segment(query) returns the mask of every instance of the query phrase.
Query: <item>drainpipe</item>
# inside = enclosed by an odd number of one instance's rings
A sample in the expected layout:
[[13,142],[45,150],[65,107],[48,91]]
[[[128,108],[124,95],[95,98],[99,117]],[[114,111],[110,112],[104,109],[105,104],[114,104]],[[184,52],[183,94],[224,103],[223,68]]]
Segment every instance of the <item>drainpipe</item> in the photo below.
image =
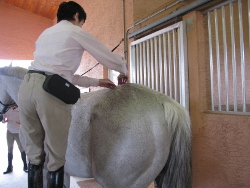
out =
[[122,4],[123,8],[123,29],[124,35],[123,33],[124,39],[123,37],[124,43],[124,57],[126,60],[126,53],[125,55],[126,47],[126,40],[127,42],[126,33],[126,24],[125,20],[126,22],[125,13],[125,0],[123,0]]
[[140,29],[128,35],[128,38],[131,38],[141,33],[154,27],[159,25],[176,17],[198,7],[212,0],[197,0],[197,1],[190,4],[183,8],[176,11],[161,19]]
[[[130,34],[128,34],[129,30],[133,28],[139,24],[147,20],[145,19],[139,22],[128,28],[125,34],[124,42],[126,45],[124,49],[126,49],[125,53],[124,51],[125,57],[125,59],[129,58],[127,57],[128,53],[127,54],[128,48],[127,43],[127,39],[131,38],[150,29],[154,28],[154,27],[159,25],[174,18],[186,13],[208,2],[213,1],[211,0],[196,0],[196,1],[188,5],[181,9],[177,10],[174,12],[159,20],[140,29]],[[178,3],[185,0],[180,0],[176,2]],[[148,17],[148,19],[155,15],[155,14],[153,15]],[[165,8],[166,11],[166,9],[171,7],[171,4],[170,6]],[[161,12],[163,11],[159,11],[159,13]]]

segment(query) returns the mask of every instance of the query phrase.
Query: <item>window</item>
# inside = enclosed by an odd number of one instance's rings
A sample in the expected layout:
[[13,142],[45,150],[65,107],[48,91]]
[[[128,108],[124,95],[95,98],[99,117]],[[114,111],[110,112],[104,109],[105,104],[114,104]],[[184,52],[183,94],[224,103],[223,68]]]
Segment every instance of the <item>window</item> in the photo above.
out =
[[130,48],[130,78],[132,83],[136,83],[144,85],[150,88],[169,96],[178,102],[182,105],[189,111],[189,99],[188,86],[186,48],[186,39],[185,22],[182,21],[148,35],[131,43]]
[[250,18],[248,15],[250,10],[249,6],[250,2],[238,0],[239,1],[232,1],[223,3],[206,11],[209,53],[210,73],[211,104],[211,111],[242,113],[250,112],[250,73],[249,75],[250,68],[249,59],[250,61],[249,50],[249,32]]

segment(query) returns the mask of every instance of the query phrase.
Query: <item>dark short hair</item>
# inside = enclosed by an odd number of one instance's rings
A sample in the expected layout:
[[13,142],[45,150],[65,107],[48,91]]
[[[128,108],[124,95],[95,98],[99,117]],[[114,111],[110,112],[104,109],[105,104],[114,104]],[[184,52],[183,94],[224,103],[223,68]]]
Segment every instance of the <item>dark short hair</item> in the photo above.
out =
[[62,2],[59,6],[57,13],[57,22],[60,22],[62,20],[66,20],[71,21],[69,20],[74,20],[74,16],[77,12],[79,15],[79,21],[86,20],[86,13],[82,7],[77,3],[73,1],[68,1],[70,2]]

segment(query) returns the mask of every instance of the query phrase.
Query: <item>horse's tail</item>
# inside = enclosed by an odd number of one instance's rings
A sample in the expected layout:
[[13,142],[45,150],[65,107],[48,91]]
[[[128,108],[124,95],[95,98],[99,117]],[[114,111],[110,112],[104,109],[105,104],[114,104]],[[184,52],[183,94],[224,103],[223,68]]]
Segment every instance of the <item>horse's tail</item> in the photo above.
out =
[[166,118],[168,126],[170,126],[173,132],[169,156],[165,165],[163,169],[157,178],[155,182],[159,188],[191,188],[191,134],[190,121],[188,113],[185,108],[180,105],[174,101],[163,104],[165,110]]

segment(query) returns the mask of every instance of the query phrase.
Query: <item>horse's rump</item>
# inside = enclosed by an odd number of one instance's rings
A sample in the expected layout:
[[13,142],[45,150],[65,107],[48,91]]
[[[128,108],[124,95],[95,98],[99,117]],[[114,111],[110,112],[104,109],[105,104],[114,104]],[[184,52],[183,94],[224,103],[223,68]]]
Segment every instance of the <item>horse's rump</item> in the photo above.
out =
[[[186,111],[182,106],[166,96],[160,93],[138,84],[126,84],[111,91],[100,100],[94,108],[92,114],[90,125],[92,130],[93,160],[95,163],[92,167],[93,173],[100,174],[96,178],[99,182],[103,182],[104,187],[143,187],[150,184],[163,168],[167,161],[172,140],[174,139],[174,131],[178,134],[185,129],[189,130],[189,127],[182,127],[178,118],[184,118],[187,123],[186,125],[189,126],[189,120]],[[112,182],[107,182],[107,179],[112,179]],[[120,177],[126,177],[124,180]],[[184,117],[177,117],[181,115]]]

